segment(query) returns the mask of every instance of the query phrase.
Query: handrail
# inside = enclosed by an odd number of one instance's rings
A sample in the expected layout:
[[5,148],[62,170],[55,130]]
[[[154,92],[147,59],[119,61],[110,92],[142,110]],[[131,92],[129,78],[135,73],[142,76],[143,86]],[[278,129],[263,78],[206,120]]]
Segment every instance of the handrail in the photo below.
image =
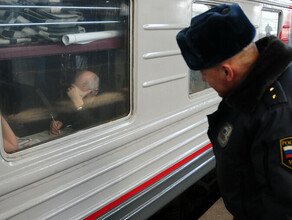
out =
[[0,27],[4,27],[21,26],[39,26],[56,25],[73,24],[79,24],[77,25],[84,24],[109,24],[120,23],[120,21],[78,21],[76,22],[56,22],[38,23],[12,23],[0,24]]
[[94,10],[119,10],[122,8],[118,7],[97,7],[79,6],[60,6],[54,5],[56,6],[45,6],[27,5],[0,5],[0,8],[33,8],[40,8],[49,9],[53,8],[72,9],[77,9]]

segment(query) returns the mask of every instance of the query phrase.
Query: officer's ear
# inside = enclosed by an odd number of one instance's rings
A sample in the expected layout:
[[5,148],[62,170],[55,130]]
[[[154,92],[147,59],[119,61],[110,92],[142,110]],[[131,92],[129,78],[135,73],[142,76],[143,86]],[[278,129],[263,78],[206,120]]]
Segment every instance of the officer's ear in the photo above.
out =
[[225,72],[225,76],[227,81],[230,82],[233,80],[234,76],[234,72],[230,65],[228,64],[222,64],[223,71]]

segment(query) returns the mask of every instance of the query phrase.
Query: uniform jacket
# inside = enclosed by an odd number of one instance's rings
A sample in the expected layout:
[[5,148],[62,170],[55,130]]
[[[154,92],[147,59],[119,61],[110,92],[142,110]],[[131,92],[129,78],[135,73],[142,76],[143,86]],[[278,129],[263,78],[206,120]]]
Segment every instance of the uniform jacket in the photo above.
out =
[[219,188],[227,209],[233,214],[235,219],[265,219],[278,220],[292,219],[292,64],[292,49],[271,35],[256,42],[260,55],[254,66],[243,83],[222,100],[216,112],[208,116],[209,124],[208,134],[211,141],[216,159],[216,165]]

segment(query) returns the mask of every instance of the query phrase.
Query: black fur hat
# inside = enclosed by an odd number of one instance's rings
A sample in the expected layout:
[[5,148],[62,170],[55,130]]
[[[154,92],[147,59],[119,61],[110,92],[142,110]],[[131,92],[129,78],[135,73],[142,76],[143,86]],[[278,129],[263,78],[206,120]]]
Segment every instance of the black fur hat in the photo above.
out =
[[223,4],[215,7],[193,18],[192,18],[190,27],[184,29],[178,33],[176,39],[185,60],[190,69],[199,70],[212,67],[229,58],[230,58],[242,50],[251,43],[255,35],[256,31],[254,27],[239,6],[236,4],[229,5]]

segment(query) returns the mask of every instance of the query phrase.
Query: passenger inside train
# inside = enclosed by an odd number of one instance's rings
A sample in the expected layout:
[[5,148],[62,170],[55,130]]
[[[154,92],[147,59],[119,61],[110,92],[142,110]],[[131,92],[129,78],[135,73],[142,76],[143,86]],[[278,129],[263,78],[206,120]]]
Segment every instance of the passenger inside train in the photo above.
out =
[[1,118],[2,132],[3,140],[4,150],[8,153],[10,153],[16,151],[18,148],[18,142],[14,133],[9,125],[5,119],[4,119],[2,115]]
[[[0,109],[15,135],[18,142],[18,150],[26,149],[82,130],[90,128],[127,116],[130,111],[130,106],[129,37],[129,23],[128,14],[120,10],[121,4],[126,4],[126,1],[111,0],[111,7],[106,3],[95,1],[89,6],[80,0],[71,2],[65,1],[51,2],[52,6],[61,5],[50,9],[44,7],[42,1],[31,2],[35,7],[31,8],[18,6],[10,8],[7,1],[7,7],[0,10],[0,18],[4,25],[0,26]],[[75,76],[80,72],[80,79],[86,75],[95,76],[95,87],[87,91],[82,91],[82,83],[74,82]],[[4,150],[8,153],[12,152]]]
[[94,73],[90,71],[86,70],[81,72],[76,75],[74,82],[67,90],[67,94],[73,104],[66,103],[67,109],[69,105],[72,109],[72,112],[75,112],[74,117],[71,116],[68,120],[67,113],[60,117],[63,122],[54,119],[54,117],[52,122],[51,120],[49,135],[59,135],[61,132],[61,128],[63,124],[67,117],[67,121],[65,127],[73,127],[73,129],[85,127],[90,125],[94,119],[99,114],[94,114],[94,108],[98,103],[98,99],[95,98],[98,93],[99,89],[99,77]]

